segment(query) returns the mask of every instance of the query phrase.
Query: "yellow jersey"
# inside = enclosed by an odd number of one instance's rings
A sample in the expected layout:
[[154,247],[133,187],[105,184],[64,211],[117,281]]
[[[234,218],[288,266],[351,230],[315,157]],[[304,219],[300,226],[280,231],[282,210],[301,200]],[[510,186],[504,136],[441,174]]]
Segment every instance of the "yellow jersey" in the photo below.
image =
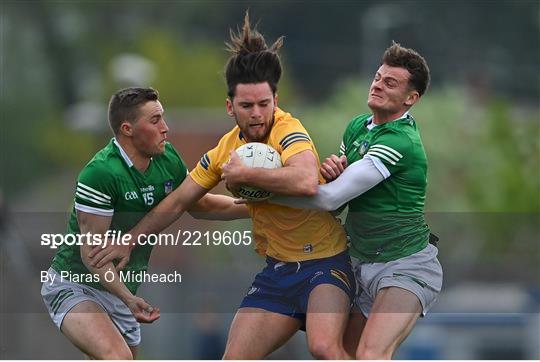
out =
[[[345,232],[339,221],[328,212],[294,208],[262,202],[247,204],[253,221],[253,235],[255,242],[255,250],[262,255],[266,255],[285,262],[300,261],[330,257],[345,251],[347,239]],[[283,163],[290,157],[305,150],[311,150],[319,161],[318,155],[314,145],[305,129],[299,121],[280,109],[276,108],[273,124],[266,143],[271,146],[279,152]],[[222,165],[228,162],[230,157],[230,152],[247,143],[237,125],[221,138],[217,146],[204,155],[190,174],[191,178],[202,187],[210,190],[221,181]],[[320,175],[320,183],[325,181]]]

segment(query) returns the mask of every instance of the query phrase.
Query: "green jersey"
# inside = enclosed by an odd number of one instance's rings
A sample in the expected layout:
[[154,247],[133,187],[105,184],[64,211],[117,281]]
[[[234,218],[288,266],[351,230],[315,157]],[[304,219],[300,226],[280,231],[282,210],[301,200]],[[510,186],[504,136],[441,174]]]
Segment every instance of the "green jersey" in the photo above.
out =
[[[128,232],[149,211],[155,206],[169,193],[182,183],[187,174],[187,169],[183,161],[171,144],[167,143],[163,154],[153,157],[146,171],[142,173],[137,170],[116,139],[112,139],[108,145],[97,153],[89,163],[82,170],[77,180],[74,204],[67,227],[67,233],[79,235],[80,231],[76,216],[76,210],[92,214],[112,217],[110,231]],[[104,289],[101,284],[92,280],[90,273],[81,260],[80,251],[80,246],[63,244],[59,249],[52,262],[52,268],[58,272],[69,272],[84,284],[100,289]],[[132,251],[129,262],[123,271],[133,276],[147,271],[152,245],[137,245]],[[125,282],[128,288],[134,295],[140,283],[134,282]]]
[[386,262],[410,255],[426,247],[429,237],[429,229],[424,218],[424,206],[427,181],[427,160],[421,139],[414,119],[408,113],[401,118],[378,126],[371,123],[372,115],[362,115],[353,119],[345,131],[340,153],[346,155],[349,164],[368,156],[386,179],[374,187],[349,202],[349,210],[345,226],[351,241],[350,254],[361,260],[371,262]]

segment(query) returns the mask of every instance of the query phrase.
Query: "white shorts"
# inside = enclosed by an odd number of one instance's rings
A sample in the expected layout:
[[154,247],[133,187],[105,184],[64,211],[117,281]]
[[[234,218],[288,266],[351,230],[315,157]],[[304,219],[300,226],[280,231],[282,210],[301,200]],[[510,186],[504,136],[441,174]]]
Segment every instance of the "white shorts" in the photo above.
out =
[[360,308],[366,318],[370,312],[377,293],[383,288],[390,287],[398,287],[409,291],[415,294],[418,298],[422,307],[423,317],[434,303],[442,288],[443,274],[441,265],[437,258],[438,249],[433,244],[429,244],[422,250],[409,256],[392,261],[379,263],[373,263],[361,262],[352,257],[353,269],[356,278],[358,291],[355,300],[355,306]]
[[78,304],[84,301],[92,301],[100,305],[109,316],[118,329],[128,345],[129,346],[135,346],[139,345],[141,340],[140,329],[140,325],[135,318],[127,306],[117,297],[109,292],[96,289],[86,285],[71,282],[61,277],[53,268],[48,269],[49,276],[49,281],[42,284],[41,294],[45,304],[52,319],[56,326],[60,329],[64,318],[69,311]]

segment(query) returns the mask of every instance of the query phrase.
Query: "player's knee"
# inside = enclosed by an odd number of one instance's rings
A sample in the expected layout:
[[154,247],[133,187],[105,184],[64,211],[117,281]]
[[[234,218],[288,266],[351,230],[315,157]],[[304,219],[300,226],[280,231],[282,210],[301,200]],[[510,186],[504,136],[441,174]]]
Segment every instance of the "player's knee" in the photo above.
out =
[[326,359],[324,360],[330,359],[334,360],[343,359],[345,352],[343,348],[338,344],[323,340],[319,340],[317,341],[311,341],[309,344],[309,350],[313,357],[317,359]]
[[356,359],[359,360],[390,360],[392,359],[391,355],[378,353],[377,351],[371,351],[367,350],[365,351],[360,351],[356,353]]
[[361,343],[356,353],[356,359],[361,360],[389,360],[392,358],[393,350],[384,349],[378,346],[364,343]]

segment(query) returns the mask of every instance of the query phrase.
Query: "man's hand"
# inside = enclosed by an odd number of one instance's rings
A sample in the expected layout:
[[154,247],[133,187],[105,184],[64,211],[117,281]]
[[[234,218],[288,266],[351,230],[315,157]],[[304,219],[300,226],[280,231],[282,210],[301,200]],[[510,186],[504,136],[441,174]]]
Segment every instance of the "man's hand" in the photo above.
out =
[[242,184],[243,176],[247,168],[239,157],[235,150],[230,152],[230,161],[222,166],[222,178],[226,183],[226,187],[232,192],[238,189]]
[[122,270],[126,266],[130,259],[131,248],[130,245],[123,245],[107,244],[104,248],[100,245],[95,246],[92,250],[88,255],[92,266],[99,268],[114,260],[118,260],[119,262],[116,266],[116,270]]
[[330,182],[337,178],[344,170],[347,166],[347,159],[345,155],[339,157],[333,154],[331,156],[326,158],[324,162],[321,164],[320,171],[323,176],[327,182]]
[[151,323],[160,318],[160,312],[159,308],[155,308],[148,304],[145,300],[141,298],[136,296],[132,296],[125,302],[128,307],[138,322],[143,323]]

